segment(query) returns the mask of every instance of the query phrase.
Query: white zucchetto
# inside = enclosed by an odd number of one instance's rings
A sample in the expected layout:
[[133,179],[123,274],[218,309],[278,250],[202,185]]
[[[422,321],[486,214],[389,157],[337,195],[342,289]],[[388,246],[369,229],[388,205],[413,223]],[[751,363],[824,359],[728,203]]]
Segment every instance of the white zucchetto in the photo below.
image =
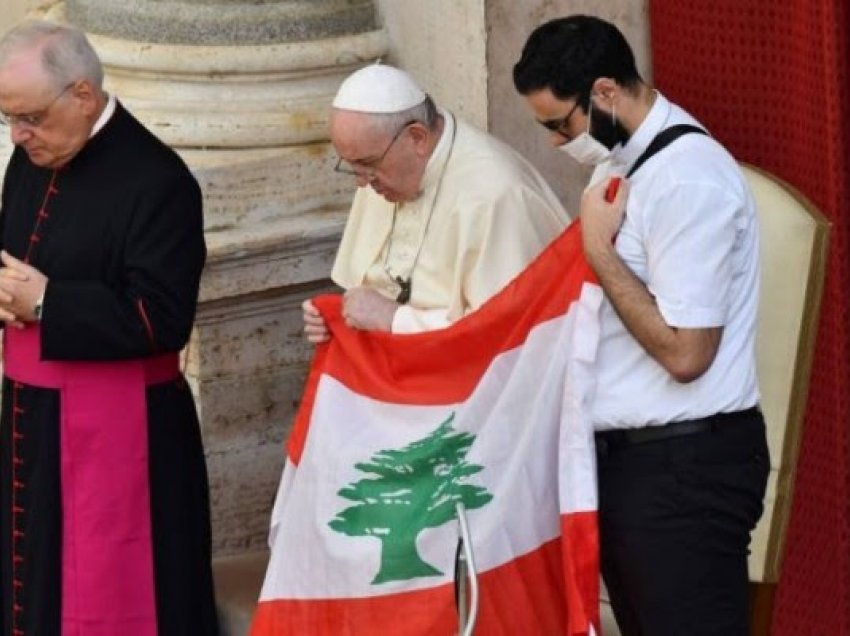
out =
[[334,108],[367,113],[393,113],[400,112],[421,104],[426,98],[426,94],[407,73],[391,66],[376,63],[356,71],[343,81],[332,103]]

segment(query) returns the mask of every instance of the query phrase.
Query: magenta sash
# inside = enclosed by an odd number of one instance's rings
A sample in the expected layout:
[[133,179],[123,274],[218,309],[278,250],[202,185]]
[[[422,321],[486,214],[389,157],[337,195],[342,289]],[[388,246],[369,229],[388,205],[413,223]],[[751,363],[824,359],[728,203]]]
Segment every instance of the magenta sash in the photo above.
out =
[[142,360],[95,362],[60,362],[40,361],[40,327],[33,324],[22,330],[6,327],[4,338],[4,374],[12,380],[34,386],[60,390],[61,413],[60,431],[62,510],[62,636],[157,636],[153,565],[145,386],[173,379],[179,375],[177,354],[173,353]]

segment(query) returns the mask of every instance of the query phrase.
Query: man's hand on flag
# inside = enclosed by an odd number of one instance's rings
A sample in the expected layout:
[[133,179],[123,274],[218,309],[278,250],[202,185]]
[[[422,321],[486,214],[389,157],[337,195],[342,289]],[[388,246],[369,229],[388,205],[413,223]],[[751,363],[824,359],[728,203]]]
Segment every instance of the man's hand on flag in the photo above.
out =
[[593,266],[595,261],[595,257],[600,252],[609,251],[624,219],[625,211],[629,190],[628,181],[622,179],[612,201],[608,201],[606,197],[609,187],[610,179],[606,179],[585,190],[581,200],[580,214],[584,249],[588,262]]
[[320,313],[313,303],[311,299],[307,299],[302,303],[302,307],[304,324],[304,331],[309,342],[319,344],[330,340],[330,333],[324,320]]
[[375,290],[364,287],[355,287],[346,291],[343,297],[342,315],[348,326],[357,329],[375,331],[391,331],[394,316],[399,304],[383,296]]

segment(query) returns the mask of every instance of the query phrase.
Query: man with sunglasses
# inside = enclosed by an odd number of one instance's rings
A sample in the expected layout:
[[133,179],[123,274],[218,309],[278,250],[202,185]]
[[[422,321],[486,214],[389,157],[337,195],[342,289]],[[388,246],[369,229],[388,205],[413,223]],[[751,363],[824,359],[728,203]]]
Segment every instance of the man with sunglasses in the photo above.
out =
[[[754,201],[737,163],[691,116],[645,84],[639,76],[630,47],[615,25],[590,16],[570,16],[542,25],[531,34],[514,69],[514,82],[538,120],[551,131],[551,143],[580,163],[598,166],[580,204],[585,254],[605,293],[596,368],[598,388],[591,408],[597,443],[602,570],[617,621],[624,636],[743,636],[748,633],[747,557],[751,531],[760,516],[769,465],[755,369],[755,326],[758,297],[758,230]],[[611,176],[628,177],[614,197]]]
[[200,188],[183,162],[102,89],[102,65],[83,32],[47,21],[20,24],[0,40],[0,126],[15,146],[5,175],[0,203],[0,319],[4,323],[2,410],[0,430],[0,612],[4,634],[101,634],[211,636],[218,633],[210,568],[211,541],[206,471],[193,397],[179,369],[178,354],[189,338],[205,256]]
[[[358,185],[331,278],[346,290],[342,312],[348,324],[355,328],[403,333],[442,328],[478,307],[514,277],[564,228],[569,219],[553,193],[532,165],[499,140],[472,127],[436,105],[407,74],[388,65],[373,64],[352,74],[341,86],[335,98],[330,123],[331,140],[340,158],[335,169],[351,175]],[[328,338],[327,328],[310,301],[304,303],[305,330],[310,341],[320,342]]]

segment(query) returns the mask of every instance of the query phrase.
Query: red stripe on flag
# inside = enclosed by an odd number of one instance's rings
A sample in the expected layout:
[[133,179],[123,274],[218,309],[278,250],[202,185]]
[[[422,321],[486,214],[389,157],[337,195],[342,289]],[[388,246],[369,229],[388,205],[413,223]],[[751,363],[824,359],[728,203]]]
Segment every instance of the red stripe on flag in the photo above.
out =
[[309,423],[318,390],[318,383],[323,372],[329,347],[328,343],[317,345],[300,403],[287,444],[288,455],[293,464],[299,465],[309,429]]
[[[443,585],[435,588],[411,592],[365,598],[321,600],[276,600],[260,602],[253,620],[250,636],[329,636],[348,635],[378,636],[385,634],[396,636],[444,636],[458,632],[457,617],[454,605],[453,585]],[[476,633],[491,636],[516,636],[520,634],[564,634],[568,636],[583,636],[587,634],[587,619],[578,612],[568,618],[555,608],[563,608],[564,588],[560,539],[554,539],[535,550],[504,565],[480,574],[481,600]],[[584,525],[585,520],[577,520],[574,528]]]
[[535,325],[563,314],[580,295],[584,283],[597,281],[583,255],[579,221],[572,224],[505,288],[476,311],[442,331],[399,335],[355,330],[346,326],[341,315],[341,297],[335,294],[314,299],[314,304],[322,313],[333,335],[333,342],[317,346],[301,404],[287,446],[288,457],[297,465],[303,450],[318,384],[322,374],[332,375],[354,392],[378,400],[400,404],[437,405],[461,402],[469,396],[494,357],[523,343]]
[[385,402],[427,405],[457,403],[468,397],[495,356],[521,345],[535,325],[564,314],[580,294],[584,283],[595,279],[583,256],[580,229],[576,221],[556,239],[510,284],[476,311],[446,329],[436,332],[398,335],[352,330],[345,325],[340,313],[341,299],[337,296],[327,296],[316,299],[315,304],[323,314],[337,343],[326,360],[325,372],[333,376],[355,392]]
[[569,618],[569,634],[583,634],[582,630],[590,623],[594,625],[597,633],[601,635],[599,611],[599,551],[598,516],[596,511],[566,514],[561,516],[561,531],[564,548],[562,552],[564,573],[568,576],[566,593],[567,605],[571,610]]
[[422,591],[365,598],[317,600],[303,600],[287,599],[260,602],[255,613],[250,633],[251,636],[324,636],[353,635],[375,636],[382,634],[425,636],[431,634],[443,636],[457,632],[457,618],[453,603],[453,591],[451,586],[446,585]]

